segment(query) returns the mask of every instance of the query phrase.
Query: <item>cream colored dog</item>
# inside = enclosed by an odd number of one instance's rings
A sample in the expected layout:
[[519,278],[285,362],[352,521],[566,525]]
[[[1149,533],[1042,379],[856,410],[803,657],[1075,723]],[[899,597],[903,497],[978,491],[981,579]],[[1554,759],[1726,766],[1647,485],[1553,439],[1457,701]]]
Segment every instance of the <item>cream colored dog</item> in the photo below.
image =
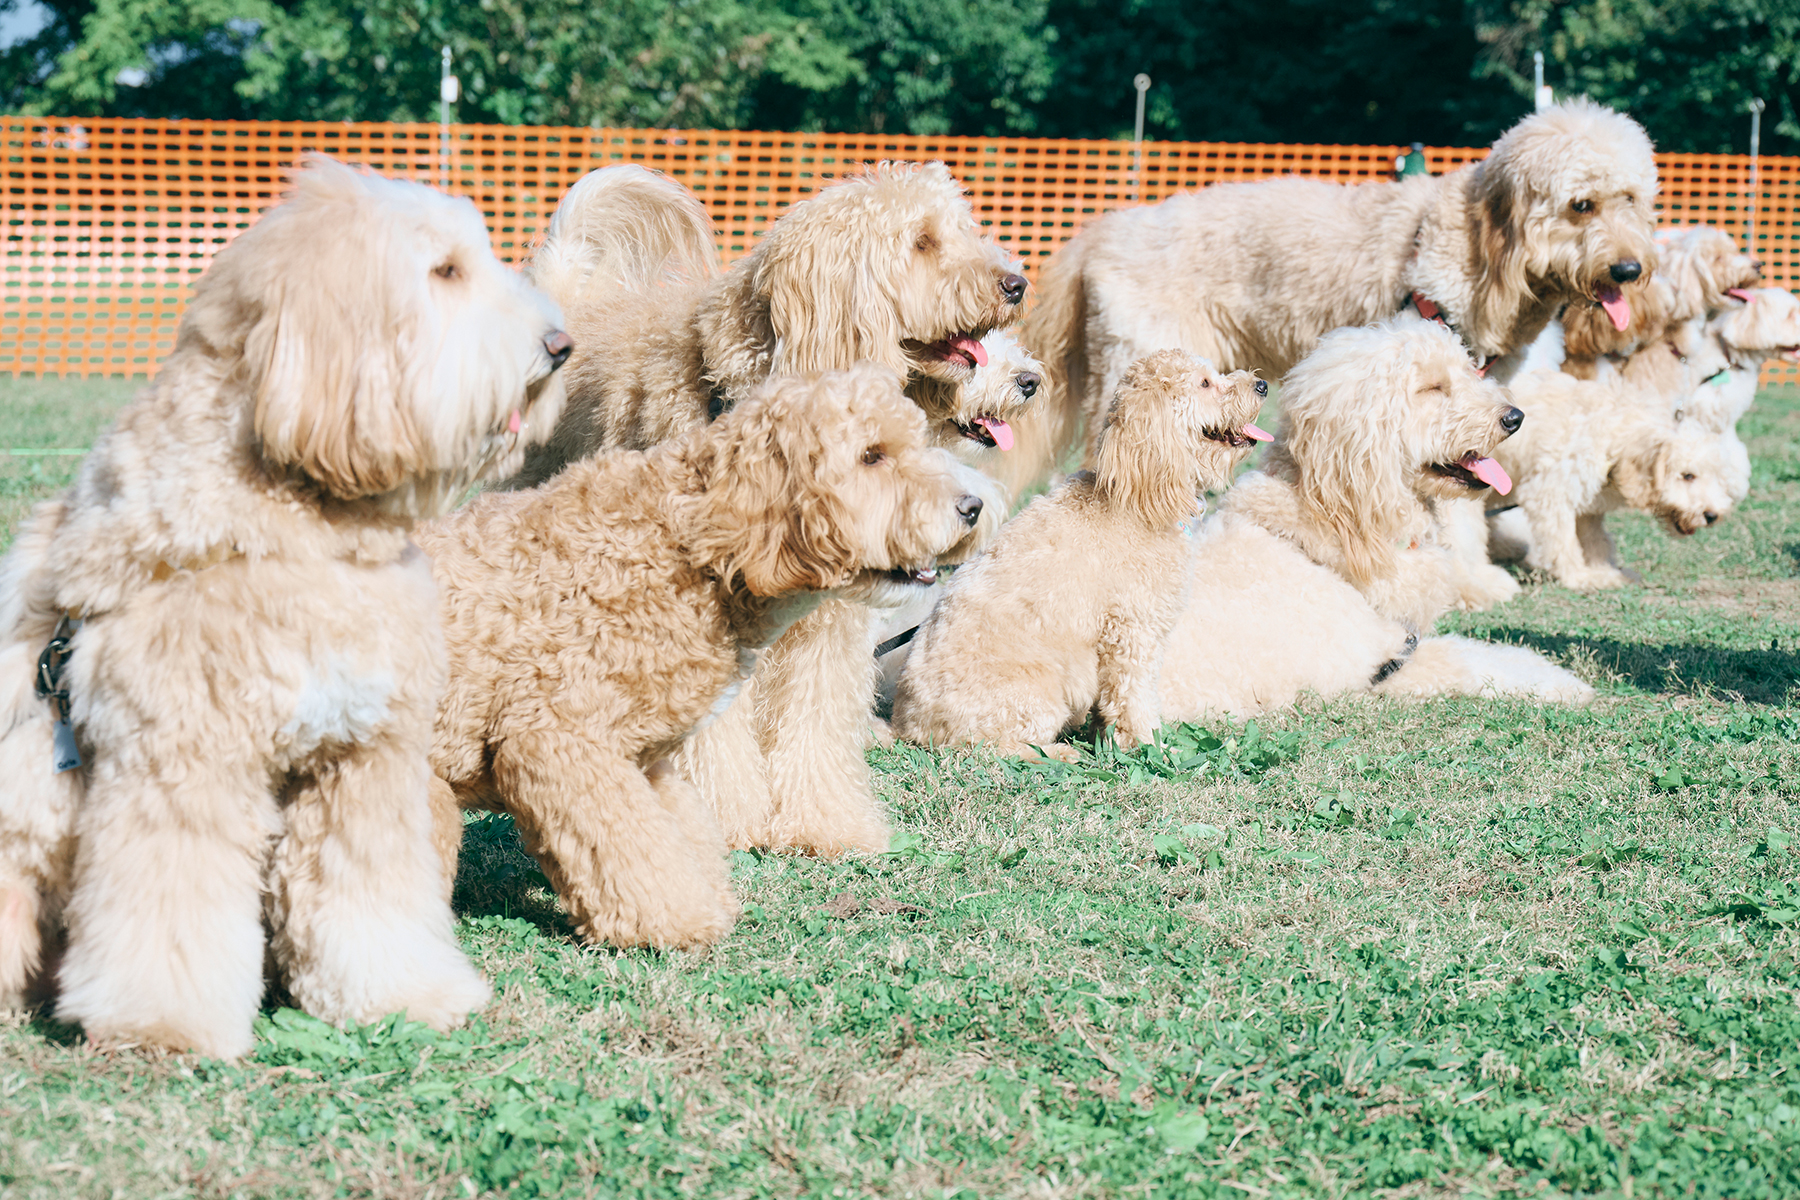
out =
[[[518,482],[545,479],[571,457],[614,446],[643,448],[720,412],[768,375],[847,368],[861,359],[881,363],[907,379],[908,394],[929,410],[947,386],[965,384],[986,357],[980,338],[1015,319],[1027,285],[998,245],[981,237],[968,201],[945,167],[936,164],[880,166],[832,185],[783,213],[748,255],[721,277],[698,246],[711,237],[707,216],[686,189],[637,168],[610,168],[591,174],[565,197],[532,272],[566,306],[581,349],[571,363],[571,413],[545,453],[532,461]],[[822,604],[770,649],[737,705],[681,748],[675,762],[718,810],[732,844],[786,847],[821,853],[886,848],[888,834],[863,757],[874,681],[872,612],[864,605],[836,599]],[[983,488],[995,522],[1006,507],[1004,494]],[[609,289],[622,279],[633,295],[619,301]]]
[[1241,476],[1202,531],[1193,552],[1191,594],[1169,639],[1160,680],[1160,710],[1165,722],[1227,714],[1241,717],[1290,706],[1301,696],[1375,691],[1411,695],[1499,693],[1580,700],[1592,695],[1585,684],[1527,651],[1424,636],[1459,597],[1461,571],[1439,529],[1438,505],[1508,484],[1492,457],[1522,420],[1501,385],[1479,378],[1453,333],[1415,317],[1400,315],[1377,326],[1333,331],[1282,382],[1282,430],[1261,471]]
[[697,946],[724,935],[735,915],[719,822],[667,757],[700,723],[725,711],[762,650],[835,588],[879,591],[930,584],[938,556],[968,537],[984,505],[964,487],[968,472],[943,450],[929,448],[925,422],[890,372],[872,366],[810,380],[774,379],[723,416],[645,452],[615,452],[577,462],[540,489],[487,495],[419,533],[444,593],[452,679],[438,716],[433,764],[466,805],[509,811],[585,938],[626,946]]
[[1771,359],[1800,364],[1800,298],[1782,288],[1739,288],[1715,311],[1707,325],[1707,334],[1714,339],[1728,360],[1722,372],[1706,378],[1683,405],[1683,414],[1721,432],[1732,429],[1753,404],[1763,363]]
[[1007,525],[990,551],[954,575],[940,604],[921,628],[895,695],[893,725],[896,735],[927,745],[989,743],[1005,754],[1034,755],[1033,746],[1065,759],[1074,753],[1057,736],[1093,711],[1128,745],[1148,740],[1157,724],[1157,674],[1164,644],[1187,589],[1190,534],[1180,524],[1196,518],[1200,490],[1221,487],[1261,433],[1251,423],[1268,389],[1245,372],[1222,377],[1203,361],[1179,351],[1164,351],[1133,365],[1121,381],[1101,442],[1097,471],[1072,478],[1051,495],[1035,501]]
[[1086,224],[1046,268],[1022,340],[1045,361],[1062,402],[1054,414],[1052,445],[1065,445],[1084,418],[1092,430],[1095,411],[1127,363],[1157,348],[1179,346],[1225,366],[1285,374],[1328,330],[1380,320],[1421,299],[1423,315],[1441,314],[1478,359],[1502,356],[1525,347],[1566,304],[1601,304],[1622,324],[1631,318],[1619,287],[1654,266],[1653,207],[1657,185],[1652,145],[1636,122],[1583,99],[1528,116],[1498,140],[1485,160],[1442,176],[1350,187],[1298,178],[1213,186],[1147,207],[1116,210]]
[[1658,264],[1655,276],[1640,279],[1623,286],[1634,316],[1627,327],[1621,330],[1596,307],[1572,304],[1561,317],[1564,373],[1591,380],[1612,368],[1622,367],[1624,359],[1643,346],[1666,337],[1670,326],[1706,318],[1733,303],[1732,296],[1755,285],[1760,277],[1761,263],[1738,250],[1734,239],[1719,229],[1704,226],[1657,230]]
[[[446,512],[484,472],[516,468],[525,440],[546,434],[563,399],[552,373],[570,350],[555,307],[494,258],[481,218],[470,203],[315,158],[293,177],[291,195],[218,255],[197,285],[173,351],[153,383],[98,441],[68,494],[39,508],[6,560],[0,591],[0,678],[7,682],[0,720],[0,999],[18,1003],[60,916],[68,928],[58,1016],[82,1023],[92,1039],[232,1056],[247,1052],[264,983],[265,919],[273,930],[272,959],[298,1005],[329,1022],[370,1021],[394,1011],[445,1028],[487,999],[488,987],[457,948],[432,838],[427,750],[446,665],[430,566],[407,538],[415,518]],[[32,693],[33,666],[64,617],[75,624],[64,681],[83,768],[54,774],[51,708]]]

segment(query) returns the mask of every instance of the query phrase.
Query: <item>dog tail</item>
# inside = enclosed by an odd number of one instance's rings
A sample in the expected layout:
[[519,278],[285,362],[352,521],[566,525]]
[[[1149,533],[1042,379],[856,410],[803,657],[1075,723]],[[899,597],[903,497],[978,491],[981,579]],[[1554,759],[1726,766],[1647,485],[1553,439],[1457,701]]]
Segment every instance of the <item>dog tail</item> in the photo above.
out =
[[1020,340],[1044,366],[1047,396],[1018,431],[1021,466],[1029,459],[1040,483],[1060,467],[1082,431],[1083,391],[1086,383],[1084,242],[1078,237],[1063,246],[1039,274],[1036,299],[1021,328]]
[[593,170],[576,183],[560,200],[544,238],[527,267],[527,276],[567,311],[584,307],[591,289],[641,291],[661,283],[697,281],[716,275],[721,268],[710,216],[695,193],[668,177],[631,163]]

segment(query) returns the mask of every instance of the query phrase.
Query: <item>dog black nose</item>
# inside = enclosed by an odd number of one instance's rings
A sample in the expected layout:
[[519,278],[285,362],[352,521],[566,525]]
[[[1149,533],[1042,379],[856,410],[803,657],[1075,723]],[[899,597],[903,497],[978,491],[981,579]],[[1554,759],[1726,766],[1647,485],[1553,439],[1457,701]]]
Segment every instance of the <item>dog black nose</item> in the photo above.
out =
[[1014,273],[1010,273],[1003,276],[999,282],[1000,288],[1006,301],[1010,304],[1016,305],[1022,302],[1028,286],[1028,281],[1021,275]]
[[1718,513],[1711,511],[1706,511],[1703,515],[1707,525],[1715,524],[1720,519]]
[[1499,423],[1504,432],[1509,435],[1516,433],[1523,423],[1525,415],[1518,407],[1510,407],[1500,418]]
[[1641,264],[1635,260],[1626,260],[1614,264],[1610,267],[1609,272],[1613,280],[1619,283],[1626,283],[1639,278],[1642,273]]
[[963,520],[965,524],[972,527],[977,521],[983,509],[983,501],[978,497],[971,495],[962,495],[956,503],[956,511]]
[[1267,381],[1257,380],[1254,386],[1256,394],[1260,397],[1266,397],[1268,390],[1268,385]]
[[572,352],[574,345],[572,338],[563,330],[555,330],[543,337],[543,345],[553,364],[553,368],[560,368],[566,361]]
[[1023,372],[1018,375],[1015,380],[1017,388],[1024,397],[1029,398],[1033,396],[1041,382],[1041,378],[1038,374],[1030,372]]
[[1750,269],[1754,274],[1760,278],[1764,267],[1763,261],[1756,258],[1751,258],[1749,265]]

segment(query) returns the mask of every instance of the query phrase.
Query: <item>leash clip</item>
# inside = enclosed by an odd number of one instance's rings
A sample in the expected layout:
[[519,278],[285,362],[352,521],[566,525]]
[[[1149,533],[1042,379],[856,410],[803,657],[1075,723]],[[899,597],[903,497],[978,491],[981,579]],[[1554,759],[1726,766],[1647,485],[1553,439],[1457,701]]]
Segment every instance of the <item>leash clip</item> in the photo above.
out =
[[69,692],[63,678],[72,654],[71,640],[81,623],[64,613],[60,618],[47,645],[38,658],[35,685],[36,696],[48,702],[55,721],[53,735],[53,768],[59,773],[79,767],[81,762],[70,721],[71,702]]

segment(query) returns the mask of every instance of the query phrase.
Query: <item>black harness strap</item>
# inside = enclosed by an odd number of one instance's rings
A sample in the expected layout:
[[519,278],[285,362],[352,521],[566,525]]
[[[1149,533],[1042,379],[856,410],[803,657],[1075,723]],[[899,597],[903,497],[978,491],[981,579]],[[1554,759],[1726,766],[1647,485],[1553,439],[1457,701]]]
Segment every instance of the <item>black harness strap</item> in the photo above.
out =
[[874,652],[874,657],[880,658],[892,651],[911,642],[917,633],[920,626],[914,626],[891,638],[878,644]]

